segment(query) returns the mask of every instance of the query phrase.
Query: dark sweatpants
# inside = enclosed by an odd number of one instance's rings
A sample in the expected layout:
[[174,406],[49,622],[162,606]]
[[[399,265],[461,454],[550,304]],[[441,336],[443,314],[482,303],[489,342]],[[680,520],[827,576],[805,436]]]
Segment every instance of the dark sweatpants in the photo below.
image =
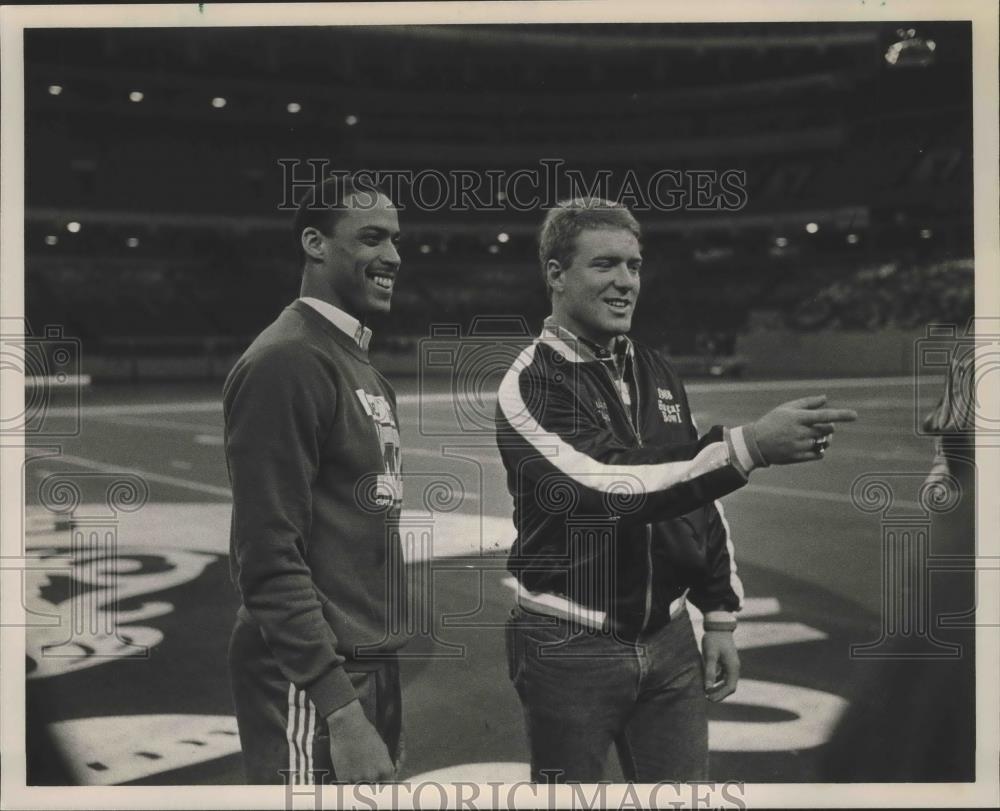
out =
[[[247,780],[249,784],[305,784],[337,782],[330,756],[329,734],[325,720],[319,716],[305,692],[284,678],[258,627],[238,616],[229,645],[229,671]],[[365,713],[386,743],[391,759],[398,765],[401,752],[401,697],[398,660],[394,657],[387,661],[365,664],[363,670],[350,663],[346,668]]]

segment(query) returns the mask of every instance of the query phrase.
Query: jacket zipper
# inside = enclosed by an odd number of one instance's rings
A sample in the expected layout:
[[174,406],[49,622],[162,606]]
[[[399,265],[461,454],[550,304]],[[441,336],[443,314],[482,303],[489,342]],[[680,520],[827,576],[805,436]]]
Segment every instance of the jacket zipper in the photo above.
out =
[[[636,419],[634,423],[631,410],[625,403],[621,393],[621,387],[603,361],[600,366],[604,367],[626,415],[628,424],[631,428],[639,448],[644,445],[636,424],[640,414],[640,400],[639,383],[633,359],[633,374],[636,383],[635,392],[635,409]],[[652,541],[651,525],[645,524],[646,536],[647,578],[645,597],[643,621],[640,630],[640,635],[645,631],[651,617],[653,576]],[[624,383],[624,372],[623,370],[622,382]]]

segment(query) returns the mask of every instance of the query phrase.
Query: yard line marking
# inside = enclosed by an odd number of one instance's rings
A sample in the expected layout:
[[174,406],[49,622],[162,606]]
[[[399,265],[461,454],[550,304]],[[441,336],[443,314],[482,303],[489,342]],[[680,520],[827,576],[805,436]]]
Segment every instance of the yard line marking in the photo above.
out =
[[923,463],[929,470],[933,457],[933,449],[929,444],[927,453],[917,453],[904,450],[890,451],[875,451],[863,448],[849,448],[839,444],[835,445],[831,444],[829,452],[834,455],[870,459],[880,461],[893,461]]
[[414,456],[432,458],[440,460],[449,460],[462,461],[468,459],[501,465],[503,465],[496,450],[491,451],[487,446],[483,446],[485,454],[472,453],[470,448],[446,446],[447,449],[454,453],[445,454],[442,449],[414,448],[403,448],[402,453],[404,459],[408,456]]
[[[169,475],[150,472],[135,468],[119,466],[77,456],[64,454],[57,457],[51,457],[53,461],[61,460],[73,465],[108,473],[132,474],[140,477],[150,482],[156,482],[231,499],[231,489],[183,479]],[[461,501],[479,502],[482,498],[478,493],[467,492],[462,495]],[[177,464],[178,460],[174,460],[171,465],[177,468],[186,463]]]
[[121,415],[93,415],[97,420],[113,422],[117,425],[124,425],[140,427],[159,428],[170,430],[203,432],[219,427],[211,423],[184,422],[149,418],[130,417]]
[[[817,394],[829,390],[855,388],[867,388],[878,389],[885,386],[914,386],[916,382],[915,376],[897,376],[899,377],[774,380],[720,383],[698,382],[684,385],[688,391],[725,392],[767,391],[804,388],[815,389]],[[944,377],[921,376],[920,381],[922,386],[930,384],[943,384]]]
[[745,493],[749,495],[763,494],[786,497],[801,498],[809,498],[816,500],[845,504],[853,504],[851,497],[845,494],[832,492],[801,489],[751,483],[746,488],[735,493]]
[[[909,409],[913,407],[915,402],[913,397],[907,398],[879,398],[863,400],[851,400],[852,407],[859,409],[888,410]],[[921,409],[931,410],[937,402],[938,398],[924,396],[915,401]]]
[[[463,428],[459,418],[449,419],[444,419],[428,418],[421,415],[411,421],[403,422],[403,427],[413,427],[419,429],[425,428],[438,430],[439,429],[451,429],[448,433],[461,434],[472,434],[483,435],[485,427],[470,420],[465,421],[471,424],[469,428]],[[488,428],[489,432],[493,430],[492,423]]]
[[[750,483],[747,489],[736,491],[730,497],[743,493],[750,495],[762,494],[794,498],[804,498],[843,504],[854,506],[854,501],[850,495],[825,491],[809,490],[766,485],[759,485]],[[904,508],[920,510],[922,506],[916,502],[901,500],[894,500],[892,505]]]
[[[887,386],[913,386],[917,382],[914,376],[897,377],[775,380],[732,382],[697,382],[686,384],[688,392],[745,392],[811,388],[820,391],[864,387],[876,389]],[[222,412],[221,399],[169,403],[140,403],[113,405],[102,405],[64,406],[46,409],[46,414],[53,417],[90,416],[117,416],[154,414]],[[409,393],[397,395],[397,404],[420,404],[451,403],[457,398],[451,393]],[[495,402],[495,392],[474,392],[476,400],[484,404]],[[943,383],[943,378],[921,377],[921,385]],[[470,402],[470,396],[462,394],[461,402]]]
[[44,410],[47,416],[63,417],[80,415],[85,416],[107,416],[214,412],[222,414],[222,405],[221,400],[210,400],[173,403],[145,403],[114,405],[61,406]]
[[[735,491],[739,493],[758,494],[814,500],[843,504],[854,505],[851,495],[827,491],[791,488],[759,484],[751,482],[746,490]],[[421,457],[434,458],[439,460],[454,459],[461,461],[461,457],[443,454],[441,450],[418,448],[411,448],[404,451],[404,459],[407,455]],[[502,466],[502,462],[498,455],[492,456],[476,454],[470,454],[468,448],[455,448],[454,451],[460,451],[476,460],[491,464]],[[921,509],[921,505],[911,501],[895,501],[898,506],[906,508]]]
[[864,414],[860,413],[858,422],[846,423],[842,427],[838,427],[835,435],[839,436],[842,432],[846,435],[852,432],[870,435],[876,435],[891,439],[911,438],[916,439],[932,439],[928,435],[917,433],[912,422],[908,421],[899,423],[886,425],[864,424]]
[[224,437],[220,434],[198,434],[193,438],[196,444],[212,446],[222,446],[224,443]]
[[117,474],[130,474],[138,476],[150,482],[156,482],[194,491],[224,497],[231,500],[231,489],[188,480],[168,475],[151,472],[136,468],[124,467],[73,455],[62,454],[56,457],[52,457],[52,461],[63,461],[69,464],[102,472]]
[[[703,382],[685,383],[685,389],[689,392],[717,392],[732,393],[785,390],[790,389],[814,389],[816,394],[829,390],[859,388],[870,388],[877,389],[888,386],[914,386],[917,379],[913,376],[901,376],[900,377],[866,378],[810,379],[751,381],[741,382]],[[453,393],[409,393],[397,395],[397,404],[442,403],[451,403],[457,399]],[[495,392],[460,393],[459,402],[487,404],[495,402]],[[921,386],[943,384],[944,377],[920,377]]]

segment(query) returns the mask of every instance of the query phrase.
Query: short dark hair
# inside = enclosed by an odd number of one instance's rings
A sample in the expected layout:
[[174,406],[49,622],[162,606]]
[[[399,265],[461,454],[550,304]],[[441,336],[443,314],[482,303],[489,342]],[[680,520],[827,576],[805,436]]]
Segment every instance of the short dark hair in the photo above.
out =
[[346,200],[353,194],[383,195],[391,198],[386,188],[369,173],[339,171],[321,183],[309,188],[299,203],[293,220],[293,237],[300,265],[304,264],[306,256],[301,243],[301,234],[306,227],[314,227],[326,236],[330,236],[345,207]]
[[637,239],[641,239],[641,230],[638,222],[624,204],[595,197],[583,197],[560,202],[547,212],[539,233],[539,259],[547,294],[551,299],[551,290],[548,283],[546,266],[549,259],[555,259],[564,267],[571,266],[576,246],[576,239],[582,231],[600,229],[624,229],[633,234]]

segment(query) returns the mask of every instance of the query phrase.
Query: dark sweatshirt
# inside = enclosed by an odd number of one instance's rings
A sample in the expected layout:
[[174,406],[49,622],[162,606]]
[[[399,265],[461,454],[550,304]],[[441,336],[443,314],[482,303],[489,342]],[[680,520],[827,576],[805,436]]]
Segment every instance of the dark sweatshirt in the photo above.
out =
[[406,642],[399,632],[406,580],[396,526],[402,498],[398,425],[394,390],[370,363],[366,349],[307,304],[297,300],[260,334],[234,366],[224,385],[225,446],[233,499],[230,551],[231,572],[242,598],[241,615],[259,627],[284,676],[306,692],[323,717],[356,697],[346,669],[366,669]]

